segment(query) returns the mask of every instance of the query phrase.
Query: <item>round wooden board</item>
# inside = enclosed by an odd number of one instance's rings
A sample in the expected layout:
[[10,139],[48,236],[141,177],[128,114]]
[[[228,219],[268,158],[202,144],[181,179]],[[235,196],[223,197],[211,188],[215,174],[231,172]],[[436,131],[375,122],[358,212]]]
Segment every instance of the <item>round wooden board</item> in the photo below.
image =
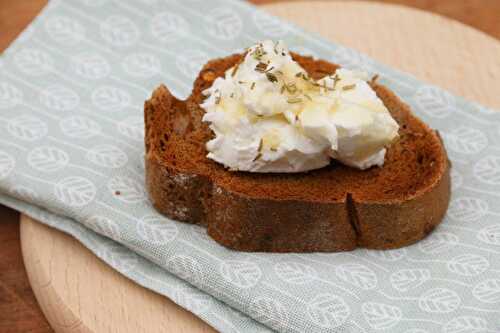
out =
[[[439,85],[466,97],[496,108],[500,108],[500,96],[497,91],[500,77],[500,43],[487,35],[445,18],[410,8],[363,2],[294,2],[262,6],[268,11],[319,33],[329,39],[357,49],[380,61],[413,74],[419,78]],[[103,263],[73,238],[43,225],[23,215],[21,221],[21,237],[24,260],[31,284],[42,309],[56,332],[214,332],[212,328],[190,313],[182,309],[166,298],[133,283]]]

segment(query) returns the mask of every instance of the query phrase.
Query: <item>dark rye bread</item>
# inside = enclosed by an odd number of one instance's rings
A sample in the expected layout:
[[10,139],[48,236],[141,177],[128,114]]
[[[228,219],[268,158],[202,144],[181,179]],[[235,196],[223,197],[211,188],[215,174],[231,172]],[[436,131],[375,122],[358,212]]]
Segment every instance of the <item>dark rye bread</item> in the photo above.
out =
[[[241,55],[233,55],[225,58],[214,60],[205,65],[195,82],[192,94],[186,101],[177,100],[164,85],[155,90],[150,100],[145,102],[146,184],[151,201],[158,211],[176,220],[207,226],[208,235],[227,248],[246,251],[285,252],[344,251],[361,247],[377,249],[390,249],[409,245],[423,238],[442,220],[448,205],[450,193],[449,161],[439,135],[411,113],[409,108],[391,91],[375,82],[370,83],[400,126],[399,140],[388,149],[384,166],[363,171],[348,167],[334,161],[327,167],[305,173],[283,174],[263,174],[227,171],[223,166],[207,158],[205,144],[213,135],[207,124],[201,121],[204,110],[199,107],[204,97],[201,92],[212,84],[213,80],[241,60]],[[338,66],[327,62],[293,54],[293,58],[315,79],[334,72]]]

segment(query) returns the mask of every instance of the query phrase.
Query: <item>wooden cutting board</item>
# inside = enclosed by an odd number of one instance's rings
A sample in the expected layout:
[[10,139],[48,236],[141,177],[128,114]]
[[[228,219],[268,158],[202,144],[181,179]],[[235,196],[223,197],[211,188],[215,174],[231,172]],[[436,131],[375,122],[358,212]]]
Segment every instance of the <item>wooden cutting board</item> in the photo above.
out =
[[[491,37],[451,20],[432,14],[404,7],[362,2],[296,2],[267,5],[261,8],[296,23],[329,39],[357,49],[384,63],[411,73],[423,80],[437,84],[465,97],[476,100],[491,107],[500,108],[500,95],[497,90],[500,79],[500,43]],[[22,215],[21,220],[21,239],[24,260],[32,287],[43,311],[56,332],[215,332],[212,328],[187,311],[182,309],[166,298],[133,283],[110,268],[74,239]]]

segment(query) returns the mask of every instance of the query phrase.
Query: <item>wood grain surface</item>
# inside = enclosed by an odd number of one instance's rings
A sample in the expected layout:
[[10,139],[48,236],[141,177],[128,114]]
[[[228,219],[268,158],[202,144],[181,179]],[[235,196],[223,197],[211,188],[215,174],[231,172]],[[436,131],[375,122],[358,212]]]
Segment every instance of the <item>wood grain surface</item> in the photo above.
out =
[[[493,36],[500,39],[500,0],[363,0],[366,1],[402,5],[412,7],[442,15],[464,23]],[[256,4],[263,4],[287,1],[302,1],[300,0],[250,0]],[[342,0],[345,1],[358,1],[356,0]]]
[[[303,3],[298,2],[275,5],[266,5],[265,9],[331,39],[356,48],[392,66],[402,68],[425,80],[436,83],[487,104],[500,106],[500,97],[496,90],[500,69],[500,43],[472,29],[438,16],[404,8],[370,3],[344,2],[327,2]],[[212,332],[209,326],[168,300],[131,282],[101,262],[74,239],[25,217],[21,223],[21,236],[24,259],[33,289],[52,327],[58,332],[103,332],[107,331],[128,332]],[[356,24],[349,29],[341,29],[355,20]],[[481,59],[480,69],[474,59]]]
[[[29,286],[25,271],[22,264],[19,235],[18,213],[0,205],[0,332],[4,333],[15,332],[52,332],[36,303]],[[469,24],[500,39],[500,1],[496,0],[382,0],[381,2],[404,4],[441,14]],[[0,52],[6,47],[33,18],[45,4],[46,0],[0,0]],[[275,0],[253,0],[257,4],[275,2]],[[461,71],[461,65],[457,68]]]
[[87,333],[114,332],[131,332],[214,333],[215,331],[200,319],[178,306],[167,298],[140,287],[99,260],[87,249],[71,237],[35,221],[23,215],[21,219],[22,249],[27,271],[36,296],[49,321],[56,332]]

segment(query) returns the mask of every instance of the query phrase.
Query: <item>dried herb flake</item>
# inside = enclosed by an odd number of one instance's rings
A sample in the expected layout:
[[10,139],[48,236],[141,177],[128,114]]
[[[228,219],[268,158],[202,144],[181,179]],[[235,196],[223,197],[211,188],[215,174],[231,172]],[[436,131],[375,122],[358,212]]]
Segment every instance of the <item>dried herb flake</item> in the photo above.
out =
[[231,76],[233,77],[235,76],[240,64],[241,63],[237,63],[233,68],[232,73],[231,71]]
[[343,90],[345,91],[354,89],[356,86],[356,84],[350,84],[352,85],[347,85],[342,87],[342,91]]
[[277,82],[278,80],[276,76],[274,74],[270,73],[266,73],[266,76],[269,81],[273,83]]
[[262,62],[260,62],[256,65],[255,70],[255,71],[263,73],[265,72],[267,68],[267,64]]
[[295,103],[299,103],[303,101],[302,100],[300,97],[293,97],[295,98],[290,98],[286,101],[291,104]]

